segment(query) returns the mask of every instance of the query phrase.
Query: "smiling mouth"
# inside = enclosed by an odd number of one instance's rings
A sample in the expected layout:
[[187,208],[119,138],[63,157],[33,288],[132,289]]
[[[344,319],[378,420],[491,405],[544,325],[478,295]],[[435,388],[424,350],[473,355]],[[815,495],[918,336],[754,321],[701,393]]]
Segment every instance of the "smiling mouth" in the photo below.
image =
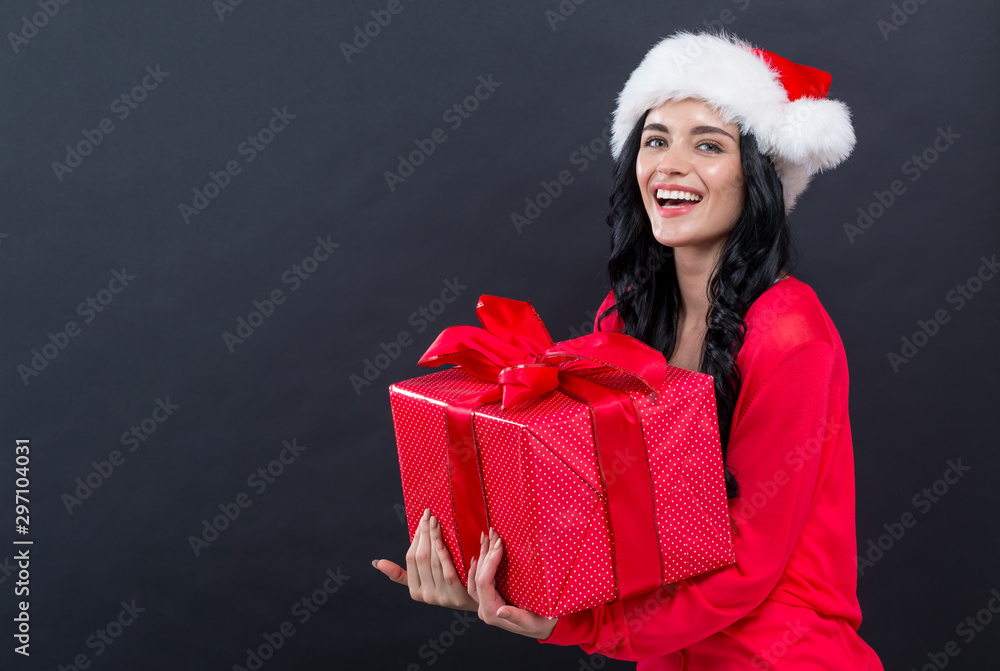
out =
[[660,207],[671,208],[690,206],[697,204],[703,199],[701,195],[686,191],[657,189],[655,199]]

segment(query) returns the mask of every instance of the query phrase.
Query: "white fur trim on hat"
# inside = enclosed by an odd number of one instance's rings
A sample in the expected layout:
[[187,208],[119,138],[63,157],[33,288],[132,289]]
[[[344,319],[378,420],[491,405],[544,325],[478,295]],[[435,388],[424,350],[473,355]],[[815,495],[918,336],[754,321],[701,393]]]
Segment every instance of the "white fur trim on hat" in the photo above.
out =
[[786,212],[790,211],[814,174],[838,165],[850,155],[856,142],[848,107],[838,100],[802,97],[790,102],[779,73],[753,51],[753,45],[732,35],[681,31],[662,40],[649,51],[632,74],[619,95],[612,128],[611,153],[617,159],[629,134],[639,119],[648,111],[668,101],[693,98],[705,101],[728,123],[737,122],[743,132],[753,132],[761,151],[772,158],[782,180]]

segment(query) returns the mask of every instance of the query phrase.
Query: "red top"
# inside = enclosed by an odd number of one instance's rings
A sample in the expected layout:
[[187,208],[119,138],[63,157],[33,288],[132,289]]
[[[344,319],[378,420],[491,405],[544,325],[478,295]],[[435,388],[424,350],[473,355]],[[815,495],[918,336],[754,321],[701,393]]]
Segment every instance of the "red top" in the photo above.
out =
[[[845,352],[836,328],[811,287],[791,276],[774,284],[748,309],[746,339],[736,359],[743,379],[734,414],[727,458],[740,486],[740,497],[729,500],[736,564],[674,583],[651,593],[560,617],[551,635],[541,643],[580,646],[585,652],[638,662],[637,670],[699,670],[794,669],[883,670],[879,657],[856,633],[862,617],[856,593],[857,574],[853,453],[848,411],[848,370]],[[612,313],[603,324],[605,330],[622,331],[619,317]],[[597,314],[614,303],[613,293],[608,294]]]

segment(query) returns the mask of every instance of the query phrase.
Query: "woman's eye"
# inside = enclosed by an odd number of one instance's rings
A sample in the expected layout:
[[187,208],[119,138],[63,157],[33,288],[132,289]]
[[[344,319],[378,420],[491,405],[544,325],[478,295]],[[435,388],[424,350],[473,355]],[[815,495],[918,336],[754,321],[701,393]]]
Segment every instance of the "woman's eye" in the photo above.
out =
[[655,147],[657,148],[665,146],[665,141],[661,138],[654,137],[650,138],[646,142],[646,146]]
[[707,147],[709,152],[716,152],[721,151],[721,147],[713,142],[706,141],[697,145],[700,147]]

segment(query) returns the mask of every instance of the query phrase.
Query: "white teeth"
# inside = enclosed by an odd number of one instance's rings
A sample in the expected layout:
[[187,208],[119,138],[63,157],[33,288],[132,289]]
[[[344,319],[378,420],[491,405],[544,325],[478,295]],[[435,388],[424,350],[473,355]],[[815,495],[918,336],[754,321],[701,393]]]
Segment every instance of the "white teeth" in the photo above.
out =
[[671,190],[658,189],[655,196],[659,199],[677,199],[688,200],[697,202],[703,199],[702,197],[696,194],[687,191]]

